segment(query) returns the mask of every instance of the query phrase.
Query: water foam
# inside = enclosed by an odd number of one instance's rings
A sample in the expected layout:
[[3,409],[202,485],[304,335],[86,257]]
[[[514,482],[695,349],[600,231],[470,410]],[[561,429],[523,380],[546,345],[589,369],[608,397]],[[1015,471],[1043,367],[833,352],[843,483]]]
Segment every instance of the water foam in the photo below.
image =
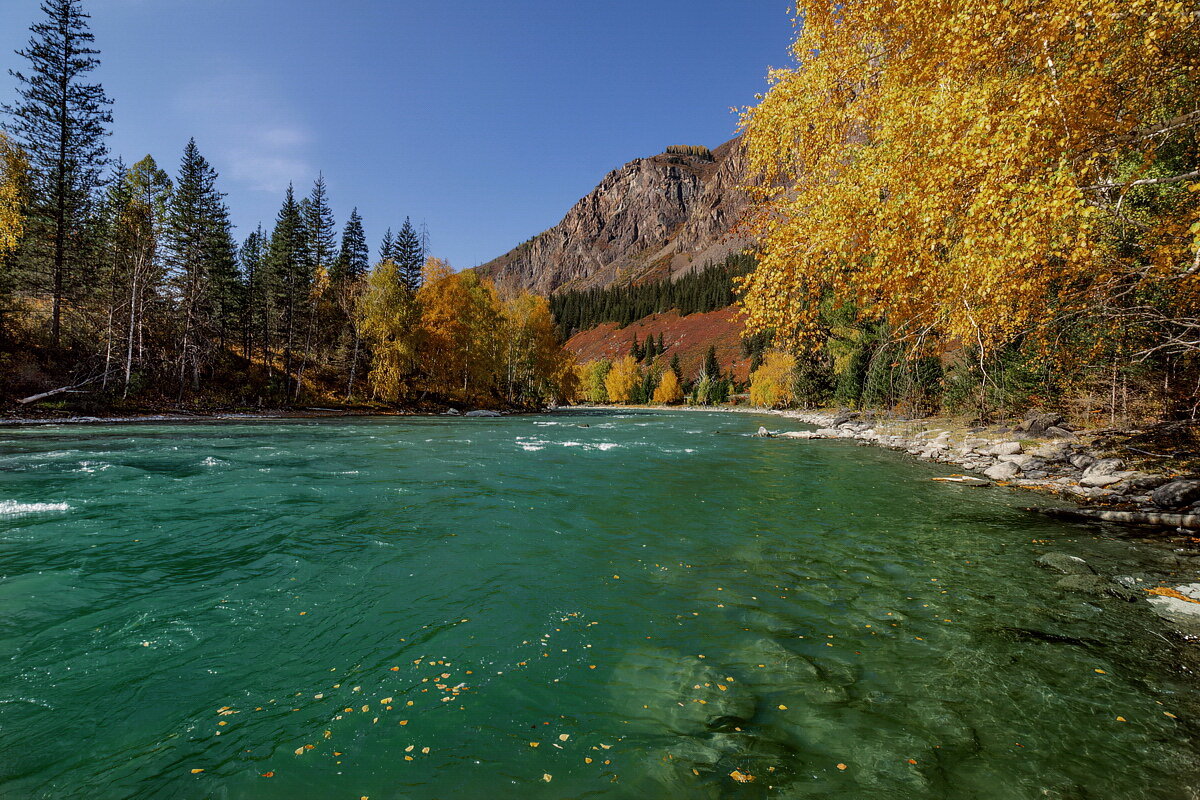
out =
[[62,512],[70,510],[70,505],[64,502],[58,503],[24,503],[10,500],[0,501],[0,516],[13,516],[39,513]]

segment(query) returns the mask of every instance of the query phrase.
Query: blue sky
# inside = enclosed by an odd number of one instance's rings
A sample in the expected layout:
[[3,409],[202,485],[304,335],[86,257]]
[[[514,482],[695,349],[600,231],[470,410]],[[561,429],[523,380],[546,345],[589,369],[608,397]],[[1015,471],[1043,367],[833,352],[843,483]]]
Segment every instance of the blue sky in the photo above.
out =
[[[269,228],[289,180],[306,194],[319,170],[326,176],[339,225],[357,204],[374,251],[386,226],[399,227],[406,215],[429,226],[433,252],[460,268],[482,263],[553,224],[611,169],[674,144],[718,145],[732,136],[737,123],[731,107],[752,104],[770,66],[786,66],[792,30],[787,0],[506,0],[84,0],[104,63],[97,75],[115,101],[112,151],[132,163],[149,152],[171,174],[190,135],[220,173],[240,239],[259,221]],[[11,99],[15,86],[6,69],[26,66],[12,51],[25,44],[38,0],[4,0],[0,7],[0,96]]]

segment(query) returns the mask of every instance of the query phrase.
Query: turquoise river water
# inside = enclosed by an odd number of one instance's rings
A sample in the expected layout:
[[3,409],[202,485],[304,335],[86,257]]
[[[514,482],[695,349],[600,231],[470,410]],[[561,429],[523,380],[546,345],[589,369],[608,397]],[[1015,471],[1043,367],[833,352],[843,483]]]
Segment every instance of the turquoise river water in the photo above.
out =
[[253,798],[257,800],[445,798],[873,798],[1166,800],[1197,797],[1196,685],[1182,678],[1178,651],[1146,605],[1061,592],[1033,559],[1050,550],[1082,555],[1104,572],[1152,569],[1162,554],[1091,527],[1053,523],[1020,510],[1030,497],[932,482],[939,469],[894,453],[840,442],[764,440],[747,435],[779,419],[734,414],[593,412],[489,419],[360,418],[0,428],[0,798]]

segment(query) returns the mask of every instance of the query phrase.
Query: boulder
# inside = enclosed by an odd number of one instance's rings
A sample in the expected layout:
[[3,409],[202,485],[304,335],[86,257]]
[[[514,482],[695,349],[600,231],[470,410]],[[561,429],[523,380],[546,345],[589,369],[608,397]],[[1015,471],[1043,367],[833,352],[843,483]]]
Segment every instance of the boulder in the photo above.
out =
[[1040,413],[1031,415],[1014,428],[1018,431],[1025,432],[1035,435],[1039,435],[1045,432],[1050,428],[1055,427],[1062,427],[1066,421],[1061,414],[1051,413]]
[[1106,476],[1115,474],[1123,470],[1126,464],[1120,459],[1116,458],[1104,458],[1094,462],[1084,470],[1083,477],[1100,476]]
[[1041,465],[1038,459],[1032,455],[1024,454],[1006,455],[999,456],[998,461],[1014,464],[1023,471],[1027,471],[1038,468]]
[[1183,508],[1200,499],[1200,479],[1191,478],[1176,480],[1164,484],[1155,489],[1150,495],[1151,501],[1160,508],[1169,509]]
[[443,415],[450,416],[459,416],[460,412],[455,408],[451,408],[443,413]]
[[502,416],[499,412],[488,410],[475,410],[467,413],[465,417],[498,417]]
[[1088,454],[1077,454],[1069,458],[1070,463],[1077,469],[1083,470],[1088,468],[1092,465],[1096,463],[1097,459],[1093,456]]
[[1091,575],[1095,574],[1093,569],[1081,558],[1058,552],[1049,552],[1036,559],[1035,563],[1039,566],[1068,575]]
[[1046,429],[1041,435],[1046,438],[1068,440],[1077,439],[1078,437],[1075,433],[1067,429],[1057,426],[1053,426]]
[[769,438],[773,435],[764,427],[760,426],[758,430],[754,435],[755,437],[764,438]]
[[1013,455],[1021,454],[1022,448],[1019,442],[1011,442],[1002,442],[992,446],[986,450],[986,453],[996,456]]
[[1020,469],[1014,464],[1010,462],[1000,462],[985,470],[984,473],[987,477],[995,481],[1008,481],[1017,478],[1020,474]]
[[1156,614],[1170,622],[1183,627],[1185,631],[1193,635],[1200,631],[1200,602],[1192,601],[1200,601],[1200,583],[1175,586],[1173,590],[1184,597],[1166,596],[1150,596],[1149,602]]
[[1085,475],[1079,482],[1080,486],[1092,488],[1103,488],[1118,483],[1122,482],[1122,477],[1115,475],[1106,475],[1102,474],[1090,475]]
[[1055,585],[1061,589],[1089,594],[1104,595],[1112,596],[1130,602],[1138,600],[1138,593],[1099,575],[1091,574],[1072,574],[1062,578]]

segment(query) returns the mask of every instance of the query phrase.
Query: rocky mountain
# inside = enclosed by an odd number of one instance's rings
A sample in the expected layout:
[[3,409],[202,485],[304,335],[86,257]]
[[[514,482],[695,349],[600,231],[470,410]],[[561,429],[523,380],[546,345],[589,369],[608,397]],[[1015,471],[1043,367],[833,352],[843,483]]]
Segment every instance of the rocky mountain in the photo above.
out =
[[477,269],[499,285],[546,294],[561,289],[579,289],[668,277],[705,266],[748,244],[733,230],[748,202],[744,192],[739,191],[747,168],[739,137],[710,152],[704,148],[674,147],[659,155],[637,159],[608,174],[595,189],[572,208],[559,224]]

